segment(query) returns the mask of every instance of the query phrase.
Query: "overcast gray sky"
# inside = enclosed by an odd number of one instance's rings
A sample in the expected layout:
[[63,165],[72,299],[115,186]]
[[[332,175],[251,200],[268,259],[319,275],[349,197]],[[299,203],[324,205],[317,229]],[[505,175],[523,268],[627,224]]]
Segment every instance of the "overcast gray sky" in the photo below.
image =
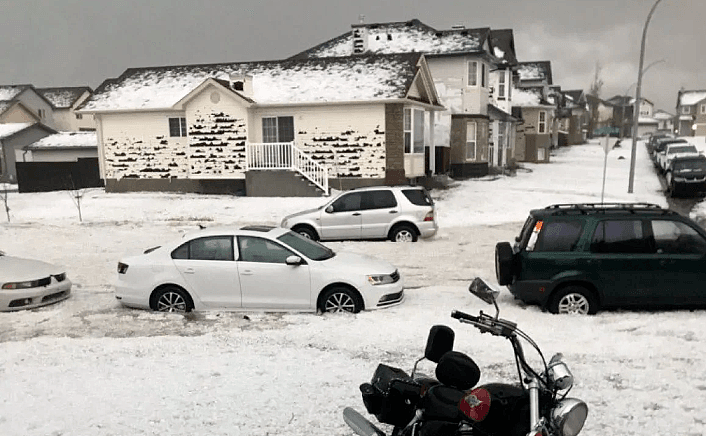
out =
[[[517,57],[522,61],[550,60],[555,83],[565,89],[589,89],[597,62],[602,66],[603,98],[628,92],[634,96],[642,29],[654,0],[480,0],[451,1],[353,0],[262,0],[255,2],[236,0],[0,0],[0,84],[31,83],[39,87],[87,85],[96,88],[105,78],[116,77],[129,67],[278,59],[285,58],[346,32],[362,13],[367,23],[409,20],[415,18],[437,29],[449,29],[453,25],[514,29]],[[642,95],[654,102],[657,107],[674,113],[678,89],[706,89],[706,0],[661,0],[649,25],[644,67],[656,62],[644,75]]]

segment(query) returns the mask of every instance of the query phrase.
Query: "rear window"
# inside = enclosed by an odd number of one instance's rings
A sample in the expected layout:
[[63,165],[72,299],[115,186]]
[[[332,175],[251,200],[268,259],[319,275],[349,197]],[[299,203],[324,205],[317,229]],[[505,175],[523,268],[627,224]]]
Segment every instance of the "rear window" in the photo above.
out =
[[544,222],[540,231],[535,245],[533,251],[538,252],[568,252],[576,250],[578,241],[582,232],[582,223],[576,220],[564,221]]
[[430,206],[434,204],[433,200],[426,190],[420,189],[405,189],[401,191],[404,195],[412,204],[420,206]]
[[591,252],[598,253],[651,253],[655,251],[650,239],[645,233],[643,229],[643,224],[641,220],[606,220],[599,223],[592,237],[591,244]]

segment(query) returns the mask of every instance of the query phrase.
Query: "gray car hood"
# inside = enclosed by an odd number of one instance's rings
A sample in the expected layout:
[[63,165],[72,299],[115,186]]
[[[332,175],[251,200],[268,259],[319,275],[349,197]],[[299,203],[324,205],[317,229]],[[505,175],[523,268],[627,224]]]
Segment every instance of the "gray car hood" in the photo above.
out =
[[319,206],[321,207],[309,209],[292,214],[285,216],[284,220],[285,219],[289,219],[300,216],[314,213],[315,212],[320,211],[323,207],[324,206]]
[[4,255],[0,257],[0,283],[26,281],[36,280],[50,276],[60,274],[64,271],[59,267],[55,265],[41,261],[16,257]]

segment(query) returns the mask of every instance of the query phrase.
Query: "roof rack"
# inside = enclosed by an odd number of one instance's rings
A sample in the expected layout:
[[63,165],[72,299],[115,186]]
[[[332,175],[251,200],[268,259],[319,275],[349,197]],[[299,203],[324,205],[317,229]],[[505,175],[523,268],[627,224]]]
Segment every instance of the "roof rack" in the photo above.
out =
[[582,214],[606,212],[607,211],[623,211],[628,213],[647,212],[661,212],[665,214],[670,214],[675,212],[663,208],[659,205],[651,203],[586,203],[564,204],[556,204],[545,207],[545,210],[551,211],[555,214],[564,214],[573,212]]

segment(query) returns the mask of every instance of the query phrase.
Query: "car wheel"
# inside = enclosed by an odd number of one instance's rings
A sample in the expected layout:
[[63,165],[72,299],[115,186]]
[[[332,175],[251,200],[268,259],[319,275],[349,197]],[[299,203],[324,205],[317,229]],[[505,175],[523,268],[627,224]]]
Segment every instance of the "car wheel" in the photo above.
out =
[[513,261],[514,255],[512,247],[509,242],[501,242],[496,244],[495,253],[495,262],[496,278],[499,284],[504,286],[512,283],[513,275]]
[[315,230],[310,227],[306,226],[298,226],[291,229],[294,231],[307,239],[318,240],[318,236]]
[[390,240],[394,242],[417,242],[418,236],[414,228],[408,225],[400,225],[393,228],[390,234]]
[[360,298],[355,291],[344,287],[334,287],[325,292],[321,300],[320,308],[321,312],[341,313],[339,312],[357,313],[361,311],[363,305]]
[[161,289],[157,292],[154,298],[153,310],[164,312],[170,312],[183,313],[190,312],[193,308],[193,304],[191,298],[185,291],[180,288],[172,286],[168,286]]
[[557,314],[577,314],[581,315],[594,314],[598,311],[598,303],[594,294],[587,289],[580,286],[569,286],[559,290],[553,297],[549,306],[549,312]]

